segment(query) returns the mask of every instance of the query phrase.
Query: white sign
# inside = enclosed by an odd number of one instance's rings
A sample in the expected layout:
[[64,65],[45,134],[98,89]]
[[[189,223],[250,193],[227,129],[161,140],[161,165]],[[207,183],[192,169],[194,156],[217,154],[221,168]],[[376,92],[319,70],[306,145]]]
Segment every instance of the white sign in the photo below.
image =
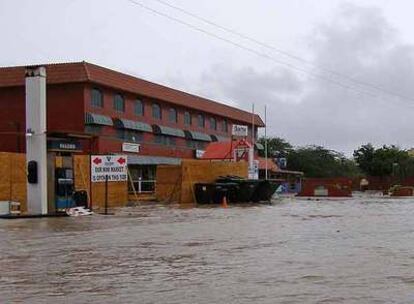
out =
[[248,178],[251,179],[255,179],[255,180],[259,179],[259,162],[258,160],[254,160],[253,163],[253,167],[249,168],[248,171]]
[[247,137],[248,135],[248,127],[244,125],[233,125],[232,128],[232,135],[238,137]]
[[321,186],[314,188],[314,196],[328,196],[329,192],[328,194],[328,189],[324,188],[326,187]]
[[196,152],[196,157],[197,159],[201,159],[203,156],[205,152],[205,150],[196,150],[195,154]]
[[139,153],[140,151],[140,144],[128,143],[123,143],[122,146],[122,151],[125,152]]
[[109,182],[116,182],[127,181],[127,157],[124,155],[95,155],[91,157],[91,182],[105,182],[107,176]]

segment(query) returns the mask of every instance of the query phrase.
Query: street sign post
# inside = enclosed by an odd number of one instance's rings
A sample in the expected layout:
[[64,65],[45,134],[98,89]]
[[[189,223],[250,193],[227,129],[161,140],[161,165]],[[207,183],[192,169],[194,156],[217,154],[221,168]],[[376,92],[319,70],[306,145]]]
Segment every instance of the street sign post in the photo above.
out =
[[127,157],[124,155],[93,155],[91,158],[91,182],[95,183],[108,181],[109,182],[118,182],[127,181]]
[[105,210],[103,214],[108,215],[108,196],[109,198],[108,189],[108,182],[120,182],[127,181],[128,176],[127,163],[127,157],[124,155],[91,155],[91,182],[94,183],[105,182],[105,199],[104,206]]

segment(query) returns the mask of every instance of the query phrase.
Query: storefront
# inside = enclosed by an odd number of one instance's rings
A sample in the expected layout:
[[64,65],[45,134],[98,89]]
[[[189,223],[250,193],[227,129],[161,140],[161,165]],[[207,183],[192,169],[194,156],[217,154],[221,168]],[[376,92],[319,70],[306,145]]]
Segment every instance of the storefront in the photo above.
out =
[[[60,138],[54,137],[52,138],[48,138],[47,143],[48,151],[47,149],[48,177],[48,209],[50,213],[52,213],[65,208],[72,207],[75,201],[74,180],[74,170],[75,172],[73,156],[74,154],[83,152],[80,140],[73,138]],[[85,177],[87,174],[85,171],[84,173]],[[87,186],[85,180],[85,189]]]
[[178,165],[182,162],[180,158],[165,157],[155,156],[150,156],[128,155],[128,160],[129,180],[128,190],[130,194],[135,190],[138,194],[153,193],[155,192],[156,182],[156,171],[158,165]]

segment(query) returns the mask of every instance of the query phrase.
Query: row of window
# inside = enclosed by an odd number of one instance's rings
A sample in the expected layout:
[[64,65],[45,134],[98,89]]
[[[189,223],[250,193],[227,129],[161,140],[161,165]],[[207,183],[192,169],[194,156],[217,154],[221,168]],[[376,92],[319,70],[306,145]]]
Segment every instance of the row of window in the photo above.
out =
[[[93,89],[92,92],[91,102],[92,106],[97,107],[103,107],[103,96],[102,92],[98,89]],[[114,94],[113,106],[114,110],[118,112],[125,112],[125,101],[122,95],[118,94]],[[162,111],[161,106],[157,103],[152,103],[152,116],[154,119],[161,120],[162,118]],[[134,114],[138,116],[144,116],[144,105],[141,100],[137,99],[134,104]],[[176,123],[178,122],[178,111],[174,108],[170,108],[168,115],[169,122]],[[193,124],[191,112],[186,111],[184,114],[184,124],[190,126]],[[201,128],[205,128],[205,116],[202,114],[197,114],[197,126]],[[217,120],[213,117],[210,117],[209,124],[211,130],[217,130],[218,128]],[[227,120],[223,120],[221,124],[220,130],[224,132],[228,132],[228,124]]]
[[[116,137],[124,141],[136,143],[140,143],[144,141],[144,137],[143,132],[129,130],[121,129],[117,129]],[[176,138],[174,137],[157,134],[154,134],[154,143],[169,146],[177,146]],[[194,149],[203,149],[206,147],[206,143],[192,140],[186,140],[186,147]],[[97,135],[101,133],[101,127],[97,126],[87,126],[86,131]]]

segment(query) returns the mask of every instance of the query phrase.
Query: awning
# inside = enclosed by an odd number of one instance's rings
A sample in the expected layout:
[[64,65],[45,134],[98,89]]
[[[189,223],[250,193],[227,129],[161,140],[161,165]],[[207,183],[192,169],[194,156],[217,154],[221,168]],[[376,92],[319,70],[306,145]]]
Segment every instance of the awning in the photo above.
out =
[[181,159],[179,158],[166,157],[152,156],[129,155],[128,155],[127,157],[128,159],[128,165],[180,165],[181,163]]
[[258,150],[264,150],[264,146],[260,143],[255,143],[255,148]]
[[202,141],[211,142],[212,140],[211,136],[207,134],[195,131],[190,131],[186,130],[185,132],[187,140],[188,139]]
[[92,125],[100,125],[113,126],[113,122],[111,118],[107,116],[93,113],[86,113],[85,120],[85,124]]
[[114,119],[114,126],[118,128],[123,129],[133,130],[145,132],[153,132],[151,125],[142,122],[134,121],[126,119]]
[[210,135],[210,136],[213,142],[224,142],[231,141],[231,138],[218,135],[215,135],[214,134]]
[[169,127],[156,125],[152,125],[154,133],[159,134],[171,136],[180,137],[185,137],[184,131],[183,130]]

